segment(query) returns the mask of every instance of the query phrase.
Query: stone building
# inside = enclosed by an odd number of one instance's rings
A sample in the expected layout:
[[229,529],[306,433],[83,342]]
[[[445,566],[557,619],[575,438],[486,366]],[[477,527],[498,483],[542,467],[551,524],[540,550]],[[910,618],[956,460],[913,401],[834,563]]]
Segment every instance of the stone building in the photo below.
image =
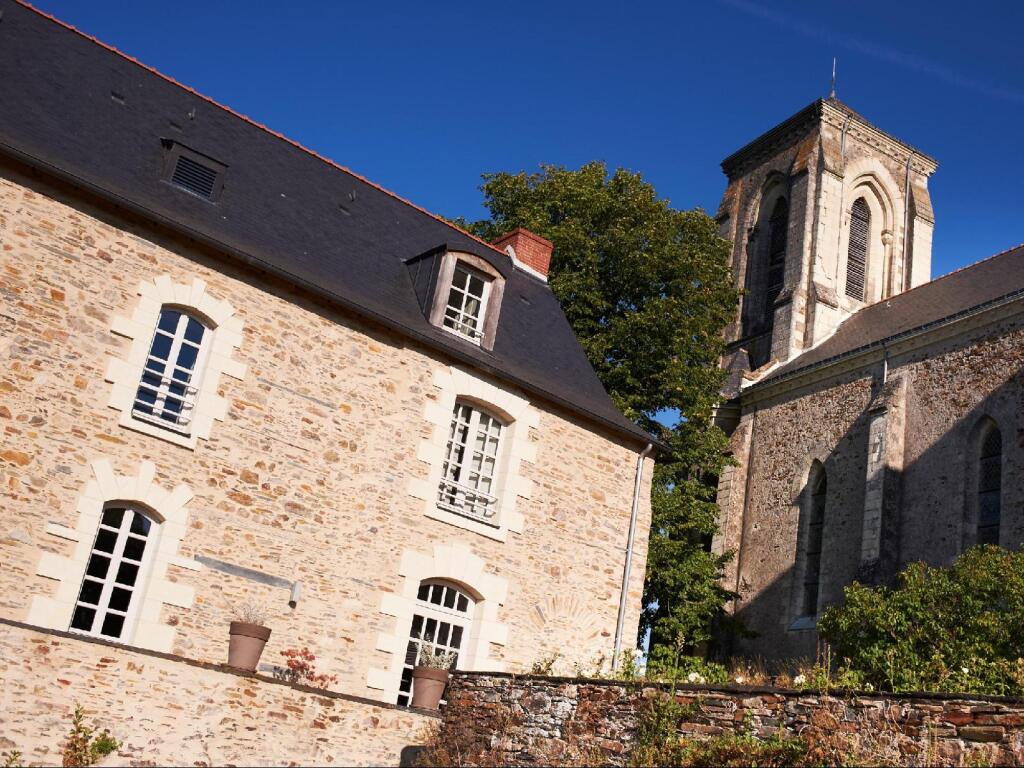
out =
[[[0,643],[3,647],[0,743],[38,760],[56,745],[72,701],[101,712],[135,757],[160,762],[379,762],[415,739],[420,717],[404,710],[418,641],[457,650],[460,669],[517,671],[556,651],[569,663],[605,656],[636,636],[650,516],[651,438],[615,410],[545,282],[552,244],[523,230],[486,244],[324,158],[17,1],[0,0],[0,500]],[[327,699],[224,671],[230,619],[247,600],[264,605],[272,632],[262,669],[270,672],[287,647],[309,647],[319,671],[339,678]],[[241,738],[255,711],[268,723],[264,743]]]
[[816,619],[824,607],[841,600],[843,587],[854,580],[884,584],[910,561],[949,564],[962,550],[982,541],[1017,548],[1024,532],[1024,450],[1021,446],[1021,343],[1024,333],[1024,246],[931,281],[930,254],[934,218],[927,185],[937,162],[875,126],[834,98],[815,102],[722,162],[729,182],[718,215],[723,235],[734,240],[733,265],[738,286],[746,290],[742,307],[728,333],[731,401],[718,413],[737,463],[720,477],[721,532],[713,547],[736,552],[725,582],[742,595],[733,608],[758,635],[735,650],[774,658],[814,654]]

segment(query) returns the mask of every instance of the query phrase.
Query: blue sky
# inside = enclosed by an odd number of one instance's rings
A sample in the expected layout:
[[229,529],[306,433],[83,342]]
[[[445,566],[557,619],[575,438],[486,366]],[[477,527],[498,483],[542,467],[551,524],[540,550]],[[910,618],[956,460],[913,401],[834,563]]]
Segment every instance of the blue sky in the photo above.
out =
[[933,273],[943,273],[1024,241],[1024,64],[1018,40],[1024,25],[1024,3],[882,2],[797,2],[789,0],[710,0],[698,3],[517,2],[497,3],[290,2],[281,4],[179,0],[168,4],[117,0],[36,0],[37,6],[435,212],[448,216],[481,217],[480,172],[531,169],[544,161],[574,167],[596,158],[641,172],[675,207],[714,210],[725,184],[718,161],[757,135],[828,91],[833,55],[839,58],[838,96],[875,123],[940,160],[931,186],[937,219]]

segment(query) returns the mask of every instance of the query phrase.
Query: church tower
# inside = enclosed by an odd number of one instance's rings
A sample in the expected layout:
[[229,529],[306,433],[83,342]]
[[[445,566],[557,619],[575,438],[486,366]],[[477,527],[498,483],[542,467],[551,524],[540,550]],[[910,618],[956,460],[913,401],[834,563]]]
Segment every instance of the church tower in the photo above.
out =
[[826,339],[843,320],[862,308],[930,280],[933,214],[926,182],[938,166],[935,160],[874,126],[835,98],[818,100],[725,159],[721,165],[729,181],[717,214],[721,234],[734,243],[731,263],[738,288],[744,292],[739,313],[727,332],[728,351],[724,364],[737,375],[786,361]]

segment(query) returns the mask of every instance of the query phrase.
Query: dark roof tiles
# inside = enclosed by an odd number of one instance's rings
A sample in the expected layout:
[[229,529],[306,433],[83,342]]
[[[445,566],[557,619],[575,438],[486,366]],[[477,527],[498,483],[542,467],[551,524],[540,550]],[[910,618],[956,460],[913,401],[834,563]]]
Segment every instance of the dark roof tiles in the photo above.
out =
[[[0,150],[49,171],[400,331],[458,360],[501,377],[637,441],[650,437],[619,412],[597,378],[550,289],[541,280],[514,268],[507,256],[465,232],[334,163],[18,1],[0,0],[4,13],[0,33]],[[418,301],[404,261],[442,246],[471,253],[489,261],[506,279],[505,300],[493,350],[489,352],[430,325]],[[161,181],[166,143],[175,142],[226,165],[223,188],[215,205]]]

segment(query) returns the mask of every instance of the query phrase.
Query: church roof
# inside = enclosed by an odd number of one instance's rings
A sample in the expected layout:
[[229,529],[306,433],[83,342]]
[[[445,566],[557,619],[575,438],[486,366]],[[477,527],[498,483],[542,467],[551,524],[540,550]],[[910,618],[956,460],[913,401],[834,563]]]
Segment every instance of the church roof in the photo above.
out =
[[911,334],[919,332],[1019,296],[1024,296],[1024,243],[972,265],[950,273],[905,292],[861,309],[843,322],[831,337],[785,364],[752,386],[777,381],[818,365],[838,360]]
[[743,168],[751,158],[763,152],[787,145],[818,127],[825,109],[832,109],[852,118],[867,128],[883,136],[894,144],[933,166],[937,166],[937,160],[876,125],[835,97],[829,97],[816,100],[793,115],[751,141],[724,159],[721,163],[722,170],[731,179]]
[[[19,1],[0,0],[0,151],[228,255],[392,329],[463,364],[485,371],[636,441],[650,441],[650,436],[620,413],[600,383],[551,290],[543,281],[515,267],[507,255],[398,196]],[[492,264],[507,280],[493,350],[486,350],[431,325],[418,299],[405,261],[442,247],[472,253]],[[226,165],[223,187],[216,203],[185,193],[163,180],[165,148],[171,141]]]

